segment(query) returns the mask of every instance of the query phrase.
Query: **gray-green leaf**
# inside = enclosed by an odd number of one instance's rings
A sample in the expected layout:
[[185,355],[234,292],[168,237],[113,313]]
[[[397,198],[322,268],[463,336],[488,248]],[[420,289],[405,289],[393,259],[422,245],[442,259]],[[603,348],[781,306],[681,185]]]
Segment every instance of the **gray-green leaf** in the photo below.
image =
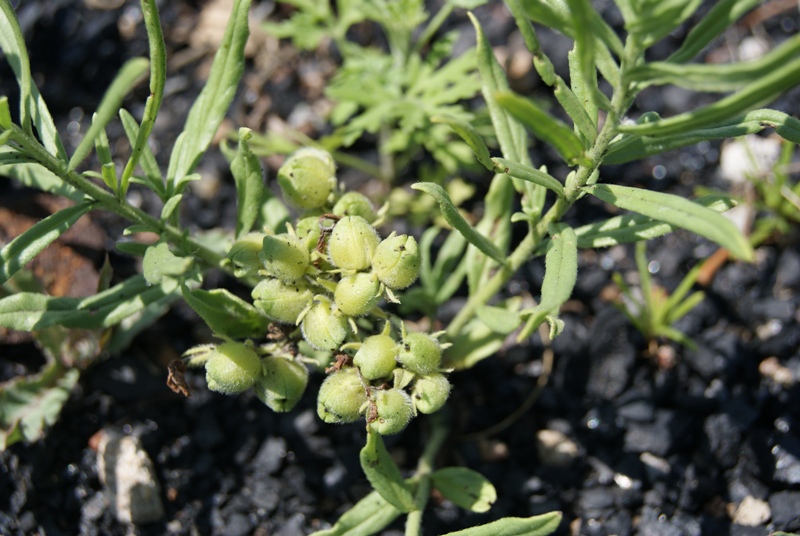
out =
[[458,506],[477,513],[483,513],[488,511],[497,498],[496,490],[489,480],[476,471],[463,467],[448,467],[436,471],[431,474],[432,485],[441,492],[444,497]]
[[476,131],[472,125],[465,121],[446,114],[430,117],[432,123],[444,123],[451,127],[456,134],[457,134],[470,146],[479,162],[490,171],[493,167],[489,151],[484,141]]
[[192,308],[206,323],[216,335],[233,339],[252,338],[263,336],[266,332],[270,321],[249,303],[234,295],[225,289],[216,289],[208,291],[200,289],[191,290],[183,284],[181,288],[184,299]]
[[254,155],[249,146],[248,141],[252,135],[251,130],[244,127],[239,130],[239,142],[236,156],[231,163],[231,170],[235,180],[237,195],[237,216],[235,236],[239,237],[249,232],[252,228],[259,214],[264,190],[263,172],[258,157]]
[[558,527],[561,521],[562,516],[561,512],[551,512],[546,514],[527,518],[522,518],[506,517],[494,522],[465,529],[460,531],[448,533],[442,536],[545,536],[553,533]]
[[385,500],[376,490],[368,494],[352,507],[344,513],[330,529],[315,532],[310,536],[367,536],[376,534],[387,526],[402,513]]
[[367,435],[367,442],[360,452],[360,458],[362,469],[373,488],[391,505],[402,512],[409,512],[416,507],[410,490],[401,475],[399,470],[386,449],[381,435],[369,429]]
[[170,251],[169,246],[166,242],[160,242],[149,247],[144,257],[142,266],[143,274],[148,283],[152,285],[161,283],[162,279],[166,277],[172,277],[184,275],[193,263],[193,259],[188,257],[181,257],[177,256]]

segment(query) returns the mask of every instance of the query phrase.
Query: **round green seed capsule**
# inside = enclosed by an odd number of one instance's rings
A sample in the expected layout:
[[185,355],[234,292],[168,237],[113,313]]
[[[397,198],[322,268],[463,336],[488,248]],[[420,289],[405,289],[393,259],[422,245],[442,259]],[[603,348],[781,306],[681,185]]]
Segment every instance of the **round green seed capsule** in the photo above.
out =
[[306,341],[314,347],[320,350],[336,350],[343,342],[347,333],[347,321],[346,317],[333,309],[330,301],[324,299],[316,302],[304,316],[301,325],[302,332]]
[[321,232],[319,222],[319,217],[315,216],[311,216],[298,220],[295,231],[297,236],[306,246],[309,251],[316,250]]
[[268,275],[275,277],[287,283],[294,283],[303,277],[309,265],[310,259],[309,251],[298,237],[292,234],[283,234],[272,236],[265,236],[263,240],[263,248],[259,256]]
[[366,338],[359,349],[355,354],[352,363],[360,369],[363,377],[368,380],[374,380],[385,378],[390,375],[397,365],[396,357],[398,353],[398,343],[387,334],[381,334],[372,336]]
[[261,374],[261,361],[257,353],[244,344],[236,342],[226,342],[216,347],[206,363],[206,378],[209,389],[226,394],[235,394],[243,392],[253,386]]
[[361,272],[344,277],[338,282],[334,294],[334,299],[340,311],[349,316],[361,316],[368,313],[380,299],[380,282],[372,274]]
[[411,285],[419,275],[421,260],[420,252],[416,241],[413,237],[406,235],[396,235],[392,234],[378,245],[372,258],[373,270],[381,282],[391,289],[404,289]]
[[298,316],[309,304],[312,300],[313,294],[303,280],[291,285],[282,282],[277,279],[271,278],[260,281],[253,290],[251,294],[255,306],[265,313],[268,318],[281,323],[296,324]]
[[337,222],[329,238],[329,253],[332,263],[336,266],[343,269],[361,271],[370,268],[373,254],[380,240],[375,229],[363,218],[359,216],[345,216]]
[[240,238],[232,245],[227,256],[231,261],[234,267],[234,275],[237,277],[245,277],[255,275],[264,266],[259,258],[259,254],[263,247],[263,241],[266,235],[258,232],[251,232]]
[[305,390],[308,380],[308,371],[305,366],[295,361],[282,357],[270,356],[263,360],[263,373],[254,386],[256,395],[271,409],[276,412],[289,412],[301,398]]
[[368,198],[362,194],[357,192],[348,192],[343,195],[336,203],[333,208],[333,214],[341,217],[346,216],[359,216],[365,219],[368,223],[372,223],[377,219],[377,215],[374,210],[372,204]]
[[382,435],[389,435],[398,433],[404,429],[410,421],[413,413],[411,400],[407,393],[401,390],[392,388],[387,390],[378,390],[373,397],[377,412],[377,418],[369,423],[369,427],[376,432]]
[[424,414],[430,414],[439,410],[445,403],[450,393],[451,385],[447,378],[442,374],[438,373],[434,373],[429,375],[418,377],[413,386],[411,397],[414,405],[417,411]]
[[355,368],[348,368],[332,373],[322,384],[318,394],[317,413],[324,422],[333,424],[353,422],[359,418],[361,408],[367,400],[365,390],[358,376]]
[[416,332],[407,334],[402,343],[398,356],[398,361],[402,364],[404,368],[412,372],[423,375],[435,372],[440,368],[442,356],[442,351],[437,340],[425,333]]
[[326,202],[336,183],[335,174],[335,165],[330,154],[325,151],[312,148],[304,148],[293,153],[279,169],[277,179],[285,198],[293,205],[301,209],[310,210],[322,207]]

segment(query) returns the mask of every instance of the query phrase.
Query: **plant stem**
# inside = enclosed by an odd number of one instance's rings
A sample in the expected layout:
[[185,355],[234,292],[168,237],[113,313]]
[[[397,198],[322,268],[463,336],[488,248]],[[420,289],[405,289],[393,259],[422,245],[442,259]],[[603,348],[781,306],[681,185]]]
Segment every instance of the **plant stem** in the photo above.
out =
[[430,475],[433,471],[435,457],[438,453],[447,436],[449,429],[440,413],[436,413],[430,418],[432,425],[431,433],[417,467],[416,473],[414,478],[417,482],[415,497],[415,509],[408,514],[405,530],[405,536],[421,536],[422,517],[426,506],[430,491]]

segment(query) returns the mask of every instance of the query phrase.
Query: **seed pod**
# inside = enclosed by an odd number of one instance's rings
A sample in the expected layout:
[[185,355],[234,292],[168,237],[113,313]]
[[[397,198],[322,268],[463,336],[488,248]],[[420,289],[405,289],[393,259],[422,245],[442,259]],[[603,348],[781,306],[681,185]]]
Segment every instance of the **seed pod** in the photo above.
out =
[[348,368],[334,372],[322,383],[318,395],[317,413],[324,422],[335,424],[353,422],[359,418],[361,408],[367,400],[365,390],[358,376],[355,368]]
[[371,260],[376,247],[380,240],[375,229],[363,218],[359,216],[345,216],[337,222],[329,238],[329,253],[332,263],[336,266],[343,269],[360,271],[368,269],[371,265]]
[[267,274],[289,284],[294,283],[301,279],[309,266],[310,259],[309,252],[303,243],[296,235],[284,233],[279,235],[271,236],[265,236],[263,240],[263,248],[259,255]]
[[234,267],[234,275],[237,277],[245,277],[255,275],[264,266],[259,258],[259,254],[263,247],[263,241],[266,235],[258,232],[251,232],[240,238],[234,243],[229,251],[227,256],[231,261]]
[[450,393],[451,386],[448,380],[443,374],[438,373],[434,373],[429,375],[419,377],[416,381],[413,387],[411,397],[416,410],[421,413],[428,414],[438,411],[445,403]]
[[390,375],[397,365],[396,357],[398,352],[398,343],[387,334],[381,334],[368,337],[364,340],[361,346],[354,356],[352,363],[360,369],[363,377],[368,380],[375,380],[384,378]]
[[277,179],[286,200],[300,209],[311,210],[322,207],[326,202],[336,183],[335,174],[335,165],[330,154],[325,151],[312,148],[304,148],[293,153],[279,169]]
[[344,277],[338,282],[334,294],[334,299],[339,309],[345,314],[349,316],[361,316],[368,313],[380,299],[380,282],[370,273],[359,272],[359,273]]
[[254,300],[254,305],[265,313],[268,318],[281,323],[296,324],[298,316],[309,304],[312,300],[313,296],[311,291],[303,280],[290,285],[284,283],[277,279],[270,278],[260,281],[253,290],[251,295]]
[[259,399],[275,412],[289,412],[301,398],[305,390],[308,380],[308,370],[301,363],[282,357],[270,356],[263,360],[263,374],[256,383],[254,387],[255,392]]
[[369,423],[369,427],[376,432],[382,435],[389,435],[398,433],[404,429],[410,421],[413,413],[411,400],[407,393],[398,389],[393,388],[386,390],[378,390],[373,397],[377,412],[377,418]]
[[374,210],[372,204],[368,198],[362,194],[357,192],[348,192],[343,195],[336,203],[333,208],[333,214],[341,217],[348,216],[359,216],[363,218],[370,224],[377,219],[377,215]]
[[312,251],[316,249],[320,234],[319,217],[315,216],[298,219],[295,231],[297,236],[306,246],[309,251]]
[[381,282],[391,289],[404,289],[411,285],[419,275],[421,260],[420,252],[416,241],[413,237],[406,235],[396,235],[392,234],[378,245],[372,260],[373,270]]
[[243,392],[253,386],[261,374],[261,360],[255,351],[244,344],[236,342],[226,342],[216,347],[206,363],[206,380],[210,389],[226,394],[235,394]]
[[340,346],[346,337],[347,329],[347,322],[346,317],[332,308],[331,302],[327,299],[319,299],[304,316],[301,325],[303,335],[306,341],[314,347],[320,350],[335,350]]
[[406,369],[418,374],[429,374],[437,371],[441,365],[442,351],[437,340],[425,333],[414,332],[406,335],[401,346],[397,359]]

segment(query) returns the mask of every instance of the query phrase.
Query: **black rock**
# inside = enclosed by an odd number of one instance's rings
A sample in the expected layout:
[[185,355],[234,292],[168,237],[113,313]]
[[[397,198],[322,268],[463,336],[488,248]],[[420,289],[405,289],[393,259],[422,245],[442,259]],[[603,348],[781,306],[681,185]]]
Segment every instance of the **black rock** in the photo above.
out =
[[772,513],[772,521],[771,526],[774,530],[793,531],[800,529],[800,492],[794,491],[783,491],[770,494],[768,502]]

